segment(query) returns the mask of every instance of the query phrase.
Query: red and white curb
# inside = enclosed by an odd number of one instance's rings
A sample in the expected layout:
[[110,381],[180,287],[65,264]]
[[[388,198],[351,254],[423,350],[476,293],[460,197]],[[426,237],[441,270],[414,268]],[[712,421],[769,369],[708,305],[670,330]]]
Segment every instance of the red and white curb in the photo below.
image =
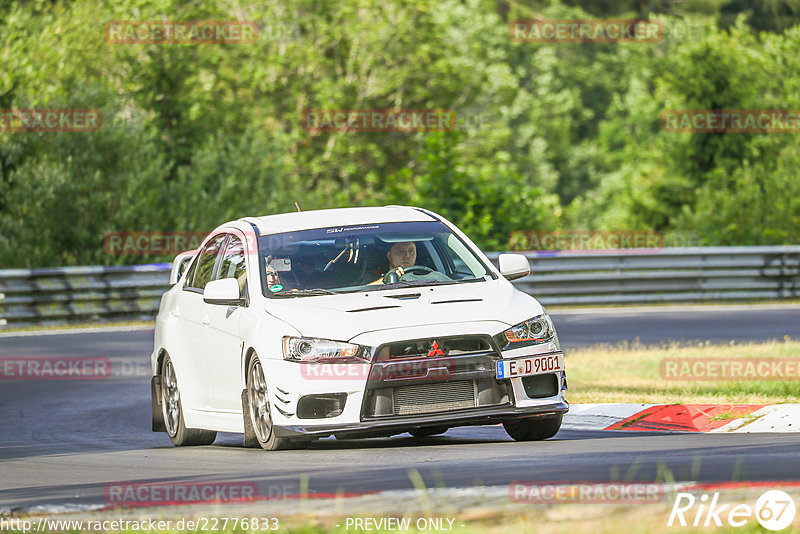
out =
[[758,405],[724,404],[670,404],[608,403],[610,404],[573,404],[564,419],[562,428],[580,430],[670,431],[697,432],[738,432],[743,433],[780,432],[800,432],[800,404]]

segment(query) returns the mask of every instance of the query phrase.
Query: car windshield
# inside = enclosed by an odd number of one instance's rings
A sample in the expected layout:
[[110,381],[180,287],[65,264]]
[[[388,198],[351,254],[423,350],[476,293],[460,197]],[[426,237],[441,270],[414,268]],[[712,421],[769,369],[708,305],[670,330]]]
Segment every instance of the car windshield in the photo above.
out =
[[481,260],[446,226],[439,222],[406,222],[402,223],[380,223],[357,226],[325,228],[264,236],[259,238],[260,267],[264,294],[273,297],[293,297],[322,295],[393,288],[483,281],[494,277]]

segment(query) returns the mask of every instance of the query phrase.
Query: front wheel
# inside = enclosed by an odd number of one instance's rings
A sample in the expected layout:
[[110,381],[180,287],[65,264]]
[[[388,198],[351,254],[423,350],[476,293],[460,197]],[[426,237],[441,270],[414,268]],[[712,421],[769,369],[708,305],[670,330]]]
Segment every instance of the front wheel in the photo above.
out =
[[247,401],[247,414],[258,444],[265,450],[276,450],[288,448],[291,444],[289,439],[276,437],[274,431],[269,401],[267,385],[263,369],[257,355],[254,355],[248,366],[246,389]]
[[548,439],[556,435],[562,425],[563,414],[559,414],[555,416],[544,418],[531,418],[505,421],[503,425],[507,433],[516,441],[536,441]]
[[161,394],[162,412],[167,432],[173,444],[177,446],[210,445],[216,438],[216,432],[207,430],[186,428],[184,421],[182,405],[174,368],[169,356],[165,356],[161,371]]

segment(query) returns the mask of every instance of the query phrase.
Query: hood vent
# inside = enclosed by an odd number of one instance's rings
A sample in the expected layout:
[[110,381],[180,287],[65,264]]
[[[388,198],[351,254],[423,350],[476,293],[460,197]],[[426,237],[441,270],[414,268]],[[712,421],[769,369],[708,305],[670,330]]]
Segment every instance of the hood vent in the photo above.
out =
[[390,298],[400,300],[410,300],[417,299],[422,295],[419,293],[411,293],[407,294],[387,295],[384,295],[385,298]]
[[347,310],[348,313],[362,312],[380,310],[384,309],[401,308],[401,306],[397,305],[388,305],[384,306],[376,306],[351,310]]
[[457,299],[449,300],[435,301],[431,303],[433,304],[456,303],[473,302],[480,302],[484,299],[477,298],[473,298],[475,299]]

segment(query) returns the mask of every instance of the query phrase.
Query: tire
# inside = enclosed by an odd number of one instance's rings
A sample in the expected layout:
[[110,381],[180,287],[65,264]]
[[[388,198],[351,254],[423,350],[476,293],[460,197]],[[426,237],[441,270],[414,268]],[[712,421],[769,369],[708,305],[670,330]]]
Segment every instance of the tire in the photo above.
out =
[[563,413],[556,416],[544,418],[530,418],[506,421],[503,425],[507,433],[516,441],[538,441],[551,438],[557,434],[562,424]]
[[274,432],[271,415],[267,385],[264,373],[258,357],[255,353],[249,363],[246,378],[247,412],[244,416],[249,418],[249,422],[252,427],[256,440],[262,449],[271,451],[291,448],[294,444],[290,439],[277,437]]
[[443,434],[450,428],[446,426],[434,426],[436,427],[431,427],[417,428],[408,431],[413,437],[420,438]]
[[162,412],[167,433],[175,446],[188,446],[209,445],[213,443],[216,438],[216,432],[207,430],[186,428],[184,421],[182,403],[173,365],[169,356],[165,356],[161,371],[161,396]]

